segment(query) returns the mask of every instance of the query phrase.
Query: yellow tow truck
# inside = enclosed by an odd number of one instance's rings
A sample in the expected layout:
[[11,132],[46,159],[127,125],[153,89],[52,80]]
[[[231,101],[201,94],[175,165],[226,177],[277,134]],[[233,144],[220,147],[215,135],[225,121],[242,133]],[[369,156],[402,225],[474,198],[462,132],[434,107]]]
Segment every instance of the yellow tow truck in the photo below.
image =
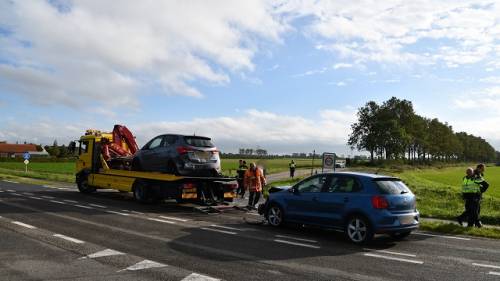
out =
[[[113,189],[122,192],[132,192],[135,200],[142,203],[158,202],[167,199],[174,199],[178,202],[191,202],[203,204],[215,204],[221,202],[231,202],[236,196],[237,183],[234,178],[224,177],[190,177],[156,172],[136,171],[131,170],[131,157],[123,157],[106,161],[102,151],[102,146],[113,140],[114,134],[92,130],[88,130],[79,140],[78,153],[78,159],[76,165],[76,181],[79,191],[83,193],[92,193],[99,189]],[[127,148],[124,141],[122,147]],[[74,147],[76,151],[76,142]]]

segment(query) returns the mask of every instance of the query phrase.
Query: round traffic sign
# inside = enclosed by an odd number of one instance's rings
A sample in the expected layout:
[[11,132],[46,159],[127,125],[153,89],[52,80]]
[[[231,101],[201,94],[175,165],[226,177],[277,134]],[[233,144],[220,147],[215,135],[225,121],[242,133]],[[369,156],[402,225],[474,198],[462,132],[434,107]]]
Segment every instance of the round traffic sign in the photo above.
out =
[[31,156],[29,152],[25,152],[23,155],[23,158],[26,160],[30,159],[30,155]]
[[325,162],[325,166],[333,166],[333,161],[334,161],[332,157],[330,156],[326,156],[324,162]]

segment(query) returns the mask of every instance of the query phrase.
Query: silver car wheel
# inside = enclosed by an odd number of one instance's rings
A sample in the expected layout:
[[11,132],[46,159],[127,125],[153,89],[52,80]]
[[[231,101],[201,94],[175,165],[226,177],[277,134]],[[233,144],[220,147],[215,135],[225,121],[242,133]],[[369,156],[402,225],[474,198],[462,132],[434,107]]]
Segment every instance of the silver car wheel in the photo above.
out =
[[349,221],[349,223],[347,227],[347,233],[349,237],[353,242],[358,243],[362,242],[366,239],[367,233],[367,227],[364,221],[359,218],[354,218]]
[[283,214],[281,210],[278,206],[273,206],[269,209],[268,214],[268,222],[273,226],[277,226],[281,225],[283,218]]

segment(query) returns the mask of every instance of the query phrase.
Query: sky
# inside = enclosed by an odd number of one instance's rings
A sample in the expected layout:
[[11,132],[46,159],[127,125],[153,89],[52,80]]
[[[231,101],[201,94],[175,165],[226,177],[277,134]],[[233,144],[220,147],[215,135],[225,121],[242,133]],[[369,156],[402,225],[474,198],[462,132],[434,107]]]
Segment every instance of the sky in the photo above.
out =
[[484,138],[500,151],[500,3],[493,1],[328,1],[249,1],[239,0],[189,1],[134,1],[70,0],[30,1],[0,0],[0,140],[51,144],[56,139],[60,145],[75,140],[89,128],[111,131],[114,124],[125,124],[136,136],[140,146],[156,135],[167,133],[209,135],[223,152],[237,152],[239,147],[262,148],[272,153],[311,152],[335,152],[348,155],[357,153],[346,146],[351,124],[355,122],[357,109],[372,100],[380,103],[394,96],[412,101],[417,114],[447,122],[456,131],[464,131]]

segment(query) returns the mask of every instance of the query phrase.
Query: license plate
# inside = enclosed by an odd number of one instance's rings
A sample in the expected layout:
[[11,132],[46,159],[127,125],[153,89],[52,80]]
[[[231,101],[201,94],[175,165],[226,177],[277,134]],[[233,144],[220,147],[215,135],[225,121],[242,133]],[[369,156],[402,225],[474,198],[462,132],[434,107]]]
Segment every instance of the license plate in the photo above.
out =
[[399,220],[401,225],[413,224],[414,222],[414,216],[406,216],[404,217],[400,217]]
[[211,155],[211,153],[202,151],[199,151],[195,152],[196,157],[201,160],[204,161],[208,161],[210,159]]

